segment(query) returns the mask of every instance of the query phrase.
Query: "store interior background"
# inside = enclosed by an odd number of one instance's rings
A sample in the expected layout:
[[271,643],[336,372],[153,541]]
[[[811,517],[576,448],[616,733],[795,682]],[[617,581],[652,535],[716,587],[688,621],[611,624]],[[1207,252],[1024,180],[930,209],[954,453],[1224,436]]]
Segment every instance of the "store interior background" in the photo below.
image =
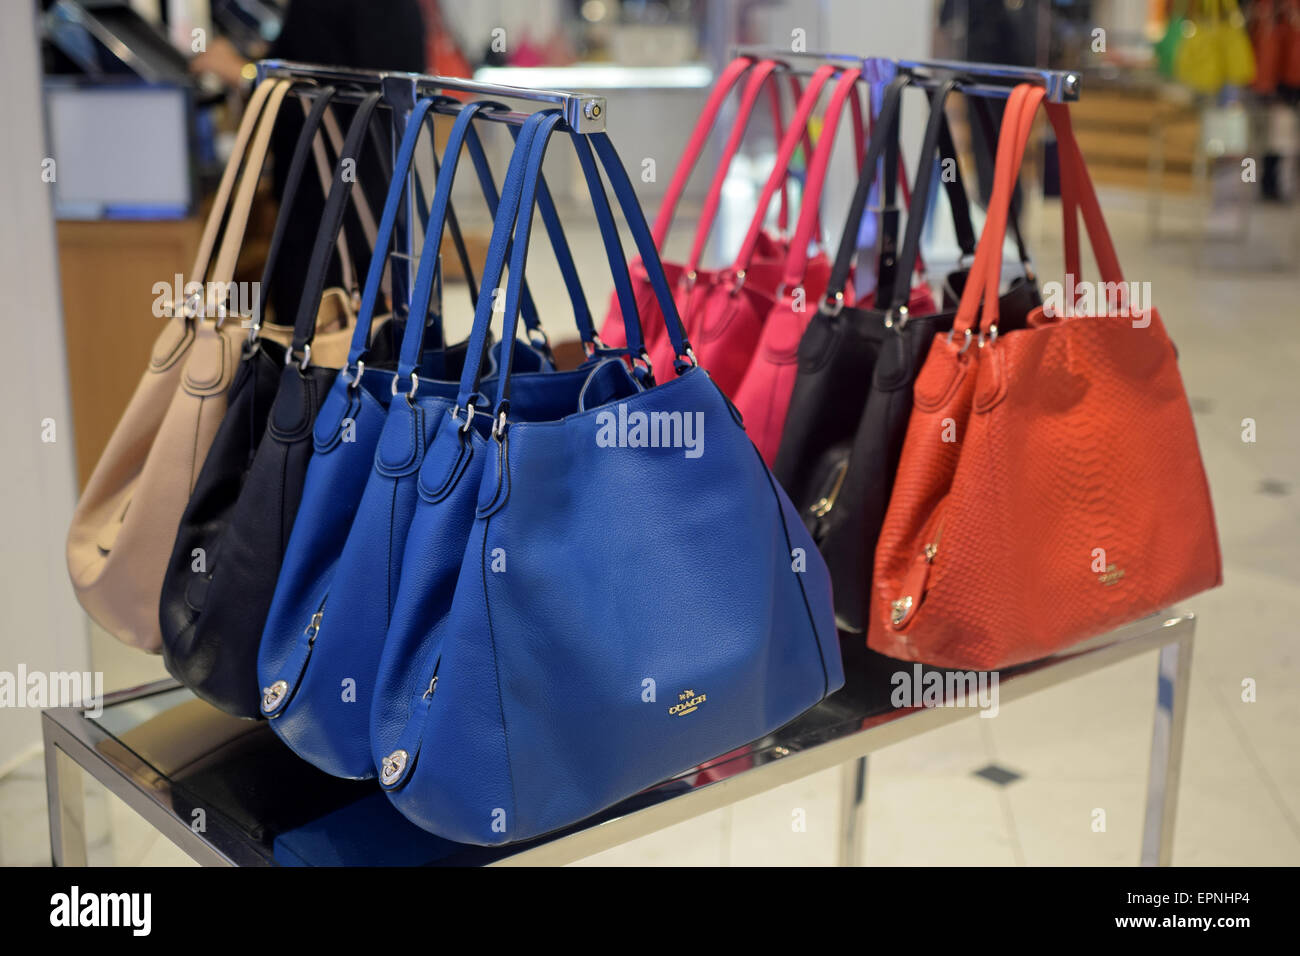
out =
[[[505,30],[507,63],[486,67],[493,81],[597,92],[609,97],[608,129],[626,162],[655,158],[658,181],[637,186],[651,216],[714,74],[738,42],[789,46],[800,30],[807,49],[901,57],[961,56],[1005,16],[1023,27],[1006,35],[1006,59],[1083,71],[1084,85],[1076,122],[1128,280],[1145,281],[1176,344],[1213,492],[1224,559],[1224,587],[1186,602],[1199,618],[1174,854],[1178,865],[1300,864],[1300,423],[1300,135],[1297,108],[1247,91],[1202,98],[1155,75],[1150,52],[1161,4],[1135,0],[980,0],[624,1],[616,0],[443,0],[443,20],[473,68],[481,68],[495,29]],[[38,32],[45,3],[9,0],[0,14],[0,325],[9,348],[0,378],[4,464],[0,469],[0,671],[101,671],[110,692],[166,676],[161,661],[122,646],[90,625],[73,598],[64,563],[64,537],[95,430],[115,420],[146,360],[156,328],[150,288],[92,287],[68,273],[92,261],[71,246],[109,224],[56,220],[52,188],[40,174],[52,147]],[[1136,864],[1156,685],[1156,657],[1147,655],[1003,707],[996,719],[967,719],[871,757],[865,859],[878,864]],[[818,864],[834,858],[838,770],[812,777],[592,858],[608,864]],[[0,707],[0,865],[49,862],[38,711]],[[114,799],[91,790],[87,805],[92,863],[182,863],[186,859]],[[577,164],[555,148],[547,165],[593,308],[604,308],[611,286],[591,211],[573,200]],[[725,262],[743,232],[772,139],[760,129],[733,171],[711,258]],[[1027,233],[1042,279],[1061,278],[1060,203],[1028,187]],[[126,390],[95,399],[79,432],[77,369],[104,362],[103,335],[144,344],[115,370]],[[562,339],[571,312],[545,242],[534,242],[528,277],[552,337]],[[856,173],[843,135],[823,207],[828,235],[837,238]],[[1241,159],[1260,157],[1282,143],[1277,195],[1240,180]],[[927,260],[936,271],[956,257],[941,202],[927,229]],[[667,251],[685,254],[706,175],[696,175]],[[445,293],[449,339],[469,329],[464,284],[449,283]],[[485,235],[489,225],[469,184],[460,182],[455,200],[469,226]],[[138,0],[132,5],[147,18],[164,6],[202,18],[205,2]],[[917,99],[905,106],[904,138],[914,157],[925,112]],[[96,268],[129,272],[143,253],[124,243]],[[1131,107],[1165,118],[1168,132],[1124,118]],[[1165,179],[1152,186],[1152,154],[1165,143]],[[1016,775],[1003,785],[976,774],[992,764]],[[503,132],[494,147],[499,170],[507,153]],[[57,441],[41,440],[47,418],[56,424]],[[1093,829],[1096,808],[1106,810],[1106,832]],[[1255,442],[1242,440],[1245,419],[1255,422]],[[806,833],[790,825],[798,810],[806,813]],[[1242,700],[1247,679],[1257,686],[1255,702]],[[1092,50],[1100,27],[1107,50]]]

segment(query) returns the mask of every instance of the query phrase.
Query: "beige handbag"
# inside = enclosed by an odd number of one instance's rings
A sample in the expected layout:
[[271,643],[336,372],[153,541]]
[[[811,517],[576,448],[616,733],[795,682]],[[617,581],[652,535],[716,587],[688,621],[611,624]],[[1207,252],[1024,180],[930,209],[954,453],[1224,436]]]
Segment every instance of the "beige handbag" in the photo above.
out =
[[[208,296],[201,316],[194,317],[200,300],[191,297],[173,313],[156,341],[147,369],[94,470],[76,508],[67,542],[69,572],[77,597],[88,614],[117,639],[156,654],[161,648],[158,608],[163,575],[185,505],[226,408],[226,395],[235,371],[245,333],[236,320],[224,321],[214,296]],[[211,280],[208,290],[231,282],[275,121],[292,83],[277,79],[261,83],[251,97],[201,238],[190,277],[191,281]],[[323,365],[345,363],[352,316],[347,294],[332,289],[321,305],[325,328],[344,327],[325,334],[313,358]],[[267,323],[260,333],[288,344],[292,329]],[[209,269],[219,233],[221,241],[215,264]],[[344,258],[345,275],[352,272],[350,261]]]

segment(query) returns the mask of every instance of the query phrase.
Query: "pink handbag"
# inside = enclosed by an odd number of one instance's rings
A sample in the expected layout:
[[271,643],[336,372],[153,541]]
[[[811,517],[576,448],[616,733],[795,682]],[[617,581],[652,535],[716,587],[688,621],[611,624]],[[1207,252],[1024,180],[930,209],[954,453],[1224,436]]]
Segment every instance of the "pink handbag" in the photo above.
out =
[[[779,147],[775,163],[759,198],[748,231],[732,266],[695,285],[704,297],[693,304],[687,328],[697,358],[724,393],[734,398],[764,332],[764,321],[781,296],[786,263],[761,253],[775,249],[763,229],[772,198],[789,177],[789,168],[805,129],[827,84],[839,69],[825,64],[813,72]],[[816,233],[814,222],[822,177],[810,174],[801,207],[813,215],[800,217],[800,226],[786,252],[786,262],[795,248],[805,248]],[[821,153],[821,143],[833,141],[843,101],[856,82],[858,71],[849,71],[842,76],[831,103],[817,150]],[[860,132],[863,124],[859,99],[853,96],[855,126]],[[817,257],[823,284],[830,268],[820,250]],[[698,235],[692,261],[697,261],[706,237]],[[663,354],[652,353],[652,360],[672,359]],[[821,293],[812,291],[812,302]],[[708,222],[715,210],[709,210]]]
[[[724,154],[714,174],[696,237],[696,251],[690,264],[663,259],[664,273],[674,292],[675,303],[690,335],[689,316],[692,307],[716,280],[717,271],[697,268],[731,161],[739,147],[760,96],[766,88],[778,137],[783,129],[779,91],[775,83],[768,83],[780,65],[775,61],[741,57],[734,60],[721,72],[677,166],[651,230],[657,249],[663,250],[679,203],[726,100],[745,75],[749,73]],[[666,338],[657,299],[639,259],[630,263],[630,275],[648,354],[664,363],[659,368],[671,368],[675,356]],[[600,340],[609,347],[626,348],[626,337],[617,298],[612,295],[606,319],[600,331]],[[778,270],[787,250],[784,240],[764,232],[757,243],[755,263],[774,263]],[[779,228],[784,235],[788,213],[787,191],[783,182]],[[797,77],[788,77],[796,102],[801,98],[801,87]],[[811,153],[811,144],[804,129],[805,150]]]

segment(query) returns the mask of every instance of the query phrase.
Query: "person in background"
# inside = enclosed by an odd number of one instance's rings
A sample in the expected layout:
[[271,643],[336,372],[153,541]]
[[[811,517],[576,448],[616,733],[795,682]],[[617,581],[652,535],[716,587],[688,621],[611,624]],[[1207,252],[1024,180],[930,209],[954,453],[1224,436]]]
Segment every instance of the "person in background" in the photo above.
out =
[[[426,33],[419,0],[290,0],[280,32],[267,56],[296,62],[361,69],[425,72]],[[293,323],[325,201],[319,190],[304,187],[295,202],[293,216],[288,222],[273,288],[269,290],[270,302],[280,322]],[[255,75],[253,67],[224,36],[210,43],[208,50],[193,57],[191,71],[214,74],[227,86],[249,90]],[[289,164],[302,122],[301,110],[288,110],[277,123],[272,140],[274,193],[278,200],[282,195]],[[358,179],[376,213],[383,206],[387,185],[381,176],[362,173]],[[345,130],[353,108],[341,104],[336,113]],[[336,260],[329,280],[332,285],[340,281]],[[367,259],[359,257],[356,264],[363,277]],[[376,169],[365,159],[360,168]]]

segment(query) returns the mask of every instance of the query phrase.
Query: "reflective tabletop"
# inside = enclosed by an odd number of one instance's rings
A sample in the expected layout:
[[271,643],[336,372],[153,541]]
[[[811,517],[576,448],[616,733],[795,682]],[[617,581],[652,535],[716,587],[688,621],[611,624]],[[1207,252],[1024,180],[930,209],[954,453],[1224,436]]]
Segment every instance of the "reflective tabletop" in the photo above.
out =
[[[1144,863],[1168,863],[1195,617],[1188,613],[1171,611],[1135,623],[1047,659],[963,683],[954,673],[896,661],[867,651],[859,634],[841,636],[847,682],[843,689],[779,731],[657,785],[577,825],[536,840],[492,848],[452,843],[418,828],[394,809],[375,781],[342,780],[323,773],[291,752],[265,723],[226,716],[170,679],[108,696],[99,715],[73,708],[52,708],[43,714],[53,862],[59,865],[85,863],[81,802],[82,772],[95,777],[195,860],[214,865],[481,865],[497,863],[565,864],[828,768],[843,765],[840,863],[856,863],[864,824],[866,756],[877,749],[978,712],[991,685],[997,705],[1141,653],[1161,651],[1143,853]],[[932,688],[924,695],[899,688]]]

